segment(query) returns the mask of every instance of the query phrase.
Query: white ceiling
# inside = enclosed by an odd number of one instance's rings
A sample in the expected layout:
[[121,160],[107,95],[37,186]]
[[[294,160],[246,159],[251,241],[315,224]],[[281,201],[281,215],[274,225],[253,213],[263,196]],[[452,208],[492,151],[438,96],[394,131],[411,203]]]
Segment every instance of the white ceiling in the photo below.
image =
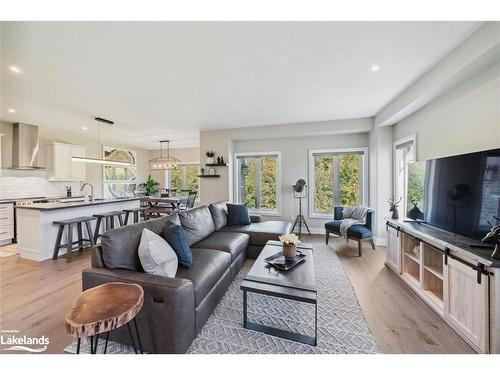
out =
[[[114,120],[119,129],[113,131],[113,142],[143,148],[157,148],[159,139],[172,138],[172,147],[197,146],[200,129],[229,128],[353,118],[374,116],[380,109],[451,50],[479,25],[474,22],[46,22],[1,23],[1,25],[1,74],[1,119],[8,121],[19,121],[81,132],[84,125],[89,127],[88,133],[97,134],[93,117],[97,115]],[[22,74],[13,74],[8,68],[13,63],[22,69]],[[371,64],[380,64],[381,70],[375,73],[370,70]],[[15,108],[17,113],[9,113],[7,108]]]

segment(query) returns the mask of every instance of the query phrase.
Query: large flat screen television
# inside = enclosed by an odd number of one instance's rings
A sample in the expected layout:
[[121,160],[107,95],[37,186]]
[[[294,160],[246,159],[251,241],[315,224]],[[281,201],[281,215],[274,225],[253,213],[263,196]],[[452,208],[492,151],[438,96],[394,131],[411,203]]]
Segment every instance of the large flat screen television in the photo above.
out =
[[[490,229],[489,223],[496,224],[495,216],[500,219],[500,149],[489,150],[429,160],[421,163],[415,163],[409,166],[409,175],[408,186],[410,195],[412,187],[415,191],[417,196],[419,189],[411,186],[420,180],[423,185],[423,207],[419,207],[423,212],[422,218],[426,223],[439,228],[471,238],[481,240]],[[413,199],[416,203],[420,199]],[[409,195],[408,200],[413,198]]]

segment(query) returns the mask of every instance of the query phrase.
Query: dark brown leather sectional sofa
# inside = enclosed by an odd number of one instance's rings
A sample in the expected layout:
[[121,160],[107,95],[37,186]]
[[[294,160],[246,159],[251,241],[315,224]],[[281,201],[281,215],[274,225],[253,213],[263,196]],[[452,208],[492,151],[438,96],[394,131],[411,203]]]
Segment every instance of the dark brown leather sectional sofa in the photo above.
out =
[[[93,248],[91,267],[83,271],[83,290],[108,282],[119,281],[140,284],[144,289],[145,295],[143,308],[136,318],[144,350],[153,353],[184,353],[203,326],[247,258],[256,258],[268,240],[276,240],[280,234],[291,232],[291,223],[280,221],[264,221],[258,216],[251,216],[252,224],[241,226],[227,226],[227,209],[224,201],[169,215],[163,218],[126,226],[111,230],[102,235],[101,244]],[[174,279],[144,273],[138,257],[138,247],[144,227],[160,235],[167,222],[173,222],[182,226],[187,233],[193,257],[193,267],[189,269],[180,266]],[[131,344],[126,326],[110,333],[110,340]]]

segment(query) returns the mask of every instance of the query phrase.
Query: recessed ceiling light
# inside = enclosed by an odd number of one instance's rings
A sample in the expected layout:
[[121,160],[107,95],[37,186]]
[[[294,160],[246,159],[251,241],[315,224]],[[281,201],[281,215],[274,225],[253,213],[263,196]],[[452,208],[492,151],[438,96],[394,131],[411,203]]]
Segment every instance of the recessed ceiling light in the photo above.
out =
[[370,69],[372,72],[376,72],[380,70],[380,66],[377,64],[373,64],[370,68]]
[[89,127],[85,126],[82,128],[84,131],[88,130],[88,128]]
[[10,71],[17,74],[21,73],[21,70],[18,66],[14,65],[10,65],[9,68]]
[[15,110],[16,109],[10,108],[8,110],[9,113],[14,113],[17,111]]

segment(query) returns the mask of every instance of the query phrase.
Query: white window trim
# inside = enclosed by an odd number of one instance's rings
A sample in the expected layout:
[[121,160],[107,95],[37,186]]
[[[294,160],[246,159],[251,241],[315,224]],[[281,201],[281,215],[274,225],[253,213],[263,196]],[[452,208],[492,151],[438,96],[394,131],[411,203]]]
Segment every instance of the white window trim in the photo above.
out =
[[[397,173],[397,148],[399,145],[411,142],[413,143],[413,159],[416,163],[417,159],[417,137],[416,132],[408,136],[397,140],[393,142],[393,174],[392,172],[393,178],[393,188],[394,198],[396,201],[399,200],[399,196],[396,198],[397,187],[398,181],[396,171]],[[406,218],[406,210],[407,212],[406,206],[407,204],[405,195],[403,198],[399,207],[403,207],[400,217]],[[407,184],[407,176],[405,176],[405,184]],[[407,185],[404,188],[405,192],[407,189]]]
[[308,163],[309,188],[308,193],[308,210],[309,218],[330,219],[334,217],[333,213],[326,214],[322,213],[314,213],[314,188],[315,184],[314,173],[314,154],[323,153],[345,153],[362,152],[363,156],[361,165],[362,169],[361,173],[362,181],[361,194],[362,192],[361,203],[363,205],[367,205],[368,199],[368,188],[369,184],[368,177],[368,147],[358,147],[354,148],[347,148],[325,149],[315,149],[309,150]]
[[[164,174],[165,183],[164,186],[168,189],[170,189],[170,170],[166,170]],[[199,169],[202,168],[202,164],[199,162],[181,162],[179,165],[181,166],[179,167],[193,165],[198,165]],[[200,196],[200,186],[201,182],[199,176],[198,178],[198,189],[197,196],[195,202],[198,203],[201,201]]]
[[276,193],[276,203],[277,207],[276,210],[258,210],[249,208],[250,213],[259,215],[277,217],[281,216],[281,170],[282,172],[281,163],[281,151],[262,151],[260,152],[241,152],[233,154],[233,194],[234,200],[237,200],[239,194],[238,189],[238,185],[240,177],[240,172],[238,166],[238,157],[245,156],[277,156],[277,164]]

